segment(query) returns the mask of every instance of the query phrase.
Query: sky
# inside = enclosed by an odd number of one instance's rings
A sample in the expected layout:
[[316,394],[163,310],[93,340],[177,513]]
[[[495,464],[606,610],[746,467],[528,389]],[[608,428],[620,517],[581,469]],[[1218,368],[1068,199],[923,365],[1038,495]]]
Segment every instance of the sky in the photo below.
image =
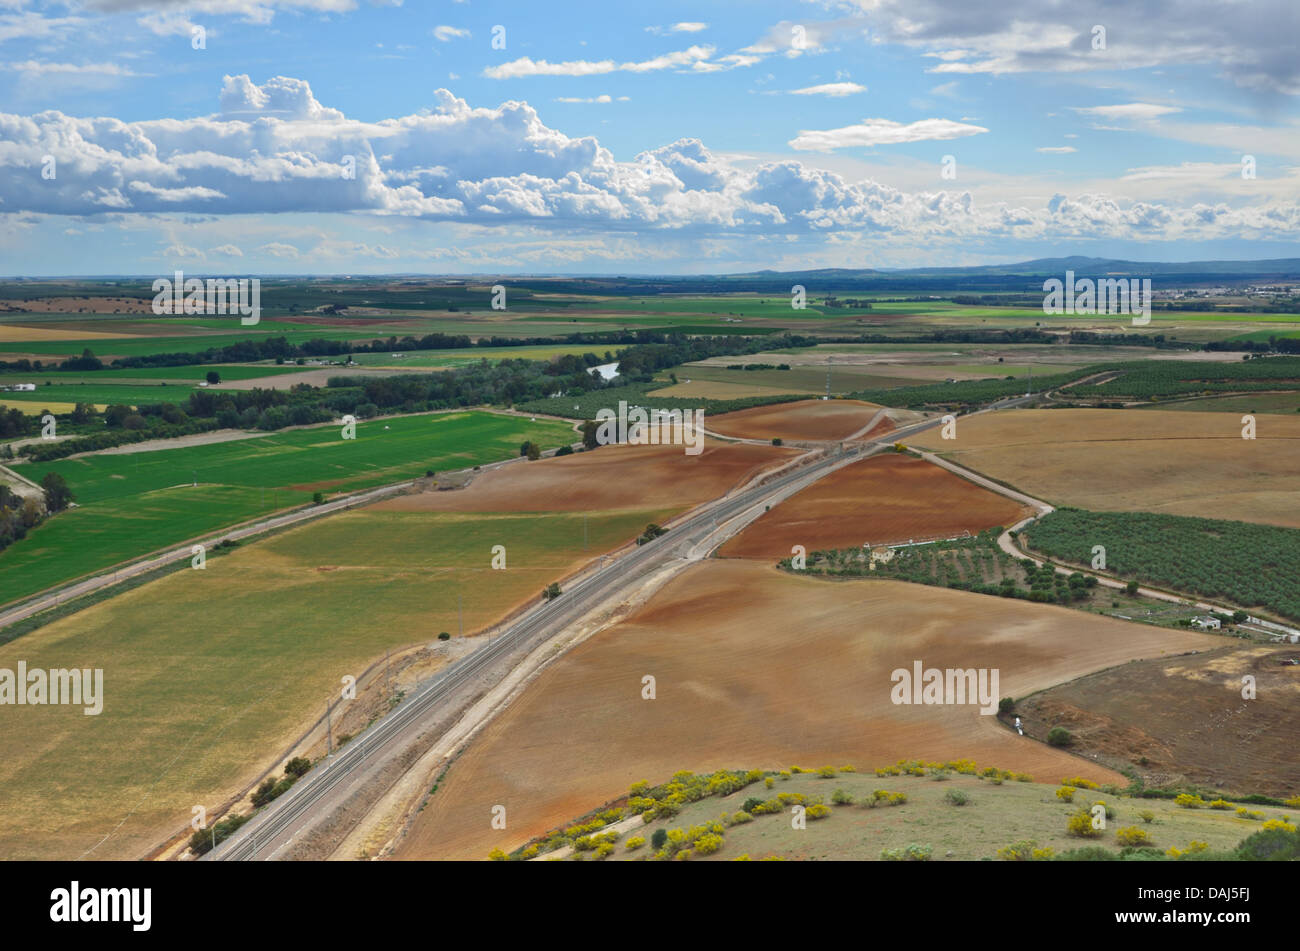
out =
[[883,268],[993,264],[1072,254],[1154,261],[1300,257],[1300,5],[1294,0],[750,0],[654,4],[382,0],[96,0],[0,0],[0,275],[320,274],[705,274],[832,267]]

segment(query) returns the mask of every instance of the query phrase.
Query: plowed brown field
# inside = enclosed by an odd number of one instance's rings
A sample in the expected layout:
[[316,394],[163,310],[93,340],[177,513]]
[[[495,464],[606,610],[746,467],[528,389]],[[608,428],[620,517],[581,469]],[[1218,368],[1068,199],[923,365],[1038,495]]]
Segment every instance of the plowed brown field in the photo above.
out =
[[[896,705],[891,702],[891,671],[919,660],[927,667],[983,667],[1000,669],[1000,695],[1021,695],[1129,660],[1220,645],[1221,638],[1130,624],[1061,608],[889,581],[828,582],[788,574],[752,562],[714,559],[689,568],[625,621],[587,641],[551,665],[458,757],[398,848],[398,859],[484,858],[494,846],[509,850],[623,792],[638,779],[658,781],[679,769],[702,771],[723,767],[846,764],[869,767],[911,757],[941,760],[967,757],[1050,781],[1079,774],[1101,782],[1125,782],[1119,774],[1016,734],[974,707]],[[507,807],[507,831],[490,827],[495,804]],[[656,677],[657,700],[641,699],[643,676]]]
[[877,404],[847,400],[804,400],[758,407],[706,418],[706,426],[710,431],[737,438],[815,441],[845,439],[864,427],[881,407]]
[[1013,410],[957,421],[957,439],[944,440],[937,428],[910,440],[985,475],[1057,505],[1070,505],[1098,511],[1141,511],[1246,521],[1300,528],[1300,418],[1278,415],[1258,415],[1255,440],[1242,439],[1241,413],[1073,410]]
[[506,466],[480,473],[466,489],[401,496],[372,507],[380,511],[487,511],[491,512],[609,510],[678,506],[684,510],[716,497],[799,454],[795,449],[707,441],[700,455],[686,455],[681,446],[606,446],[593,451]]
[[895,543],[972,533],[998,526],[1010,526],[1033,510],[980,487],[944,469],[910,456],[891,453],[871,457],[840,469],[770,510],[720,549],[721,556],[768,559],[788,558],[795,544],[809,550]]

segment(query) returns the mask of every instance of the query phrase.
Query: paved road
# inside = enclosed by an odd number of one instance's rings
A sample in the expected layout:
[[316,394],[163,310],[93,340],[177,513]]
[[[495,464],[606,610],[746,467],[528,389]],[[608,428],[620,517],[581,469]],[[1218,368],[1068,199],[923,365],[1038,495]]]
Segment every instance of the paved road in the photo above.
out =
[[[511,656],[525,655],[584,616],[589,610],[635,585],[641,578],[675,560],[701,558],[774,504],[812,484],[830,472],[942,422],[935,417],[893,431],[884,438],[832,454],[759,485],[732,493],[704,506],[661,539],[638,547],[592,571],[555,601],[535,607],[470,656],[454,664],[406,697],[394,710],[302,777],[289,791],[269,805],[204,858],[221,861],[275,859],[297,838],[331,813],[389,761],[403,751],[456,705],[448,701],[474,687],[481,689],[484,682],[499,683],[515,668]],[[989,405],[981,414],[1024,404],[1025,396]]]

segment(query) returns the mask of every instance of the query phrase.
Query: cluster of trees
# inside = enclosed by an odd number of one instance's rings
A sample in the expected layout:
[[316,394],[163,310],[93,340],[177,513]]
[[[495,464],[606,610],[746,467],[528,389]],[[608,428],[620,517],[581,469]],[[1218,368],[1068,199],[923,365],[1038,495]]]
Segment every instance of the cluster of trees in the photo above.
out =
[[[933,544],[897,549],[891,560],[872,563],[869,552],[859,548],[816,551],[809,554],[806,570],[830,575],[887,577],[911,582],[1037,602],[1068,604],[1086,599],[1097,584],[1096,579],[1078,572],[1068,575],[1058,574],[1051,565],[1037,566],[1031,559],[1015,559],[996,544],[1002,528],[993,528],[972,537],[944,541]],[[793,569],[791,558],[779,562],[783,568]],[[1025,587],[1021,587],[1017,567],[1023,572]]]
[[1172,361],[1143,361],[1118,364],[1111,367],[1090,368],[1090,373],[1100,369],[1121,370],[1121,375],[1104,383],[1071,387],[1071,394],[1083,397],[1127,397],[1145,399],[1210,392],[1238,392],[1300,388],[1300,357],[1278,356],[1231,363],[1215,363]]
[[1028,529],[1025,535],[1034,549],[1073,563],[1090,564],[1094,545],[1105,546],[1108,571],[1134,581],[1248,606],[1260,606],[1293,620],[1300,620],[1300,530],[1250,523],[1147,513],[1099,513],[1063,507],[1041,518]]
[[64,510],[75,500],[64,478],[56,473],[47,473],[40,482],[44,497],[44,504],[34,498],[25,498],[12,491],[7,484],[0,483],[0,551],[24,537],[30,529],[34,528],[48,517]]
[[18,409],[0,406],[0,438],[7,439],[19,438],[34,435],[38,430],[35,418]]

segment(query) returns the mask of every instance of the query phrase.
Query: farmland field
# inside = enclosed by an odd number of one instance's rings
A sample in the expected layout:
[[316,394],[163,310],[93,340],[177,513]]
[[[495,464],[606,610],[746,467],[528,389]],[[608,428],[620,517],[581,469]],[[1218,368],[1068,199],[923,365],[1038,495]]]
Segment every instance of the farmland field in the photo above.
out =
[[[553,663],[461,753],[397,850],[397,858],[482,859],[495,846],[507,851],[645,780],[683,769],[707,772],[720,767],[891,763],[900,758],[971,759],[1042,777],[1081,775],[1099,782],[1125,782],[1118,774],[1047,746],[1021,740],[1003,724],[969,706],[898,706],[890,702],[890,671],[922,657],[927,667],[969,666],[972,659],[1001,670],[1000,694],[1017,696],[1128,660],[1220,645],[1216,637],[1137,626],[1059,608],[890,582],[832,583],[786,574],[752,562],[730,559],[701,562],[670,581],[629,618],[594,636]],[[511,821],[503,834],[482,820],[495,804],[505,804]],[[657,700],[641,700],[642,676],[656,676]]]
[[957,421],[956,439],[944,440],[937,429],[908,440],[967,467],[1051,503],[1101,511],[1145,511],[1198,517],[1212,512],[1218,518],[1300,528],[1300,415],[1261,417],[1254,440],[1242,439],[1241,414],[1115,410],[1062,409],[1058,410],[1013,410]]
[[1032,510],[982,488],[942,468],[910,456],[887,453],[845,466],[767,512],[719,550],[721,556],[773,560],[790,557],[793,545],[802,545],[808,553],[818,549],[878,545],[979,532],[990,527],[1012,525]]
[[1105,548],[1107,573],[1211,599],[1225,599],[1234,605],[1274,612],[1294,621],[1300,621],[1300,530],[1242,522],[1147,513],[1090,512],[1077,509],[1059,509],[1036,520],[1021,533],[1035,552],[1080,566],[1090,564],[1096,544]]
[[[434,641],[440,631],[458,634],[461,609],[466,634],[483,629],[595,555],[628,542],[665,511],[652,508],[611,513],[517,514],[487,514],[349,511],[210,559],[202,572],[187,567],[0,646],[0,667],[101,667],[104,671],[104,710],[99,716],[85,716],[79,707],[24,707],[23,727],[0,732],[0,782],[10,794],[0,815],[0,853],[7,858],[77,859],[94,846],[93,858],[134,859],[187,826],[195,802],[215,808],[260,774],[337,693],[341,675],[360,673],[387,649]],[[508,546],[507,571],[490,568],[494,544]]]
[[845,439],[863,429],[882,408],[877,404],[848,400],[823,401],[804,400],[754,408],[706,418],[706,425],[710,431],[727,436],[752,439],[821,440]]
[[[1065,724],[1074,734],[1080,752],[1113,767],[1135,770],[1151,786],[1188,783],[1238,794],[1256,793],[1286,798],[1300,794],[1300,758],[1296,758],[1294,724],[1300,712],[1300,651],[1293,645],[1273,646],[1252,644],[1229,646],[1191,657],[1155,658],[1112,668],[1039,693],[1017,704],[1028,730],[1042,736],[1050,724]],[[1256,677],[1256,697],[1242,700],[1243,676]]]
[[700,455],[686,455],[679,446],[609,446],[522,466],[504,467],[478,474],[467,490],[398,496],[375,504],[376,511],[550,511],[615,510],[653,506],[681,510],[716,497],[799,455],[796,449],[736,444],[707,440]]
[[0,603],[27,596],[43,589],[274,510],[310,502],[314,490],[332,494],[423,476],[425,469],[456,469],[517,456],[522,440],[534,440],[549,448],[571,441],[573,434],[566,424],[479,412],[457,412],[377,419],[358,423],[355,440],[343,440],[338,426],[313,427],[250,439],[147,452],[95,454],[49,462],[15,465],[15,470],[37,482],[49,471],[62,474],[77,497],[78,507],[52,518],[0,554]]

